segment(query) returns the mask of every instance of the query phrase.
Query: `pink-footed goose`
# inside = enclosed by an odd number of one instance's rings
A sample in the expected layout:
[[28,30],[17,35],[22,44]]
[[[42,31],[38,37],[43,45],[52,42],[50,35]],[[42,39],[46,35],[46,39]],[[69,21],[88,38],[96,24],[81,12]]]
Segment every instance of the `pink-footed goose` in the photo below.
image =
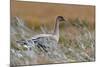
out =
[[48,50],[52,50],[55,49],[55,44],[57,44],[59,40],[59,27],[60,23],[65,22],[66,22],[64,18],[61,16],[57,16],[55,25],[54,30],[55,31],[51,34],[41,34],[34,36],[29,39],[21,40],[17,41],[17,43],[29,46],[30,45],[35,45],[37,49],[38,47],[41,51],[48,52]]

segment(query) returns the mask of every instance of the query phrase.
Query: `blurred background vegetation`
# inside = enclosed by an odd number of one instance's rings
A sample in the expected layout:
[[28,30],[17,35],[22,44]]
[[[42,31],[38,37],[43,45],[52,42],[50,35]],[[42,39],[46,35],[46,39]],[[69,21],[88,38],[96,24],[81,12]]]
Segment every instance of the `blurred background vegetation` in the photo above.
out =
[[61,24],[60,27],[60,39],[58,45],[59,45],[61,50],[66,57],[69,58],[65,61],[68,62],[77,62],[94,61],[95,59],[95,7],[93,6],[87,5],[89,6],[84,5],[86,6],[79,5],[81,6],[75,5],[71,5],[59,4],[41,3],[23,2],[18,2],[20,1],[15,2],[15,0],[14,0],[12,1],[11,2],[11,51],[11,65],[26,65],[39,64],[56,63],[62,63],[62,60],[57,62],[54,61],[48,57],[44,55],[38,55],[36,51],[38,50],[33,49],[32,51],[28,51],[28,49],[24,46],[17,44],[16,41],[22,39],[29,38],[32,36],[34,36],[41,33],[50,33],[53,31],[54,27],[55,20],[57,16],[62,15],[60,16],[64,16],[65,19],[69,21],[65,24]]

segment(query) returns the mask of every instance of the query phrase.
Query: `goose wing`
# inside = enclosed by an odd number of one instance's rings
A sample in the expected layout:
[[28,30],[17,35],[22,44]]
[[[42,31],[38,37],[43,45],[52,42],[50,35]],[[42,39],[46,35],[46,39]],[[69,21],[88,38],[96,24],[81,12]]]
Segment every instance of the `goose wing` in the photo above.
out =
[[47,52],[51,50],[53,50],[53,49],[57,43],[57,42],[53,37],[49,36],[45,36],[43,37],[39,37],[35,39],[32,39],[32,40],[36,46],[37,47],[43,51]]
[[48,50],[54,50],[52,49],[56,46],[57,42],[53,36],[49,34],[48,35],[42,34],[38,35],[37,35],[29,39],[24,39],[16,42],[19,43],[22,45],[33,46],[34,46],[42,51],[48,52]]

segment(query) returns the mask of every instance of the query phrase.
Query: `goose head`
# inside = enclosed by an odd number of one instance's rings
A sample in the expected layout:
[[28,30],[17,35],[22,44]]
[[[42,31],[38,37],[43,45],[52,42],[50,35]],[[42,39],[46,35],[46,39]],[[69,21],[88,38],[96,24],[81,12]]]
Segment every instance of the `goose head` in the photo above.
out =
[[63,23],[67,22],[66,21],[63,16],[59,16],[56,18],[56,22],[61,23],[65,22]]

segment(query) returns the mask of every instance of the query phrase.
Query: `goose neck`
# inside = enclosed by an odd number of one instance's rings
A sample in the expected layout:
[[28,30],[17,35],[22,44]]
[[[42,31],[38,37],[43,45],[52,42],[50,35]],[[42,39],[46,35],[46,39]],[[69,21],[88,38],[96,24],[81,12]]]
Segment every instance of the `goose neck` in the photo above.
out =
[[59,38],[59,21],[56,21],[55,27],[54,30],[54,35],[58,37],[56,38]]

